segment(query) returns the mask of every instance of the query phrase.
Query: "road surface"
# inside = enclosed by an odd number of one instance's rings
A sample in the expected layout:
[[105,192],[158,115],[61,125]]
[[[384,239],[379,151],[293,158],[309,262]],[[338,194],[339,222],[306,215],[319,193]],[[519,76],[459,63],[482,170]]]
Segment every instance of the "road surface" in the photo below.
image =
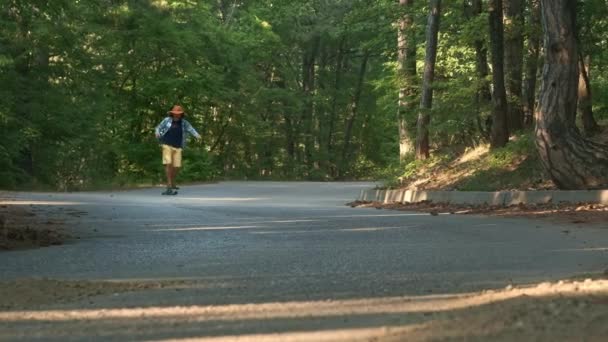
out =
[[[74,235],[81,238],[61,246],[0,253],[0,276],[5,281],[36,277],[56,279],[130,281],[192,281],[199,285],[177,291],[143,291],[123,293],[57,306],[64,309],[180,308],[232,308],[240,313],[251,305],[278,305],[285,310],[299,310],[297,305],[310,305],[308,313],[313,317],[317,305],[330,302],[346,305],[362,304],[369,309],[382,300],[461,293],[509,285],[553,280],[578,274],[602,271],[607,266],[608,234],[605,229],[561,227],[554,224],[528,220],[449,215],[432,215],[371,209],[353,209],[343,204],[355,199],[361,189],[373,186],[368,183],[228,182],[216,184],[184,187],[176,197],[161,197],[159,188],[109,193],[103,192],[63,194],[13,193],[14,203],[31,204],[38,213],[63,211]],[[57,341],[72,337],[76,339],[143,340],[196,337],[247,336],[257,333],[339,331],[344,328],[362,328],[360,338],[369,329],[389,325],[392,320],[407,321],[407,316],[382,313],[335,321],[311,318],[295,323],[289,320],[240,320],[230,323],[220,320],[170,329],[180,323],[147,325],[147,329],[115,330],[110,319],[104,327],[105,334],[95,329],[78,331],[75,335],[57,333]],[[8,325],[15,337],[47,339],[52,320],[43,329],[34,322],[17,320]],[[332,341],[342,335],[328,335]]]

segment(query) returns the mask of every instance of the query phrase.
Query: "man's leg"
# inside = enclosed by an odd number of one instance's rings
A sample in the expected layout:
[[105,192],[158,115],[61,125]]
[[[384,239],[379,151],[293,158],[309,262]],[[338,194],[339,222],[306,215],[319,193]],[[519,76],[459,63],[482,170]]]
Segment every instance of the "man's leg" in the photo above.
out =
[[173,167],[172,170],[173,170],[172,179],[172,185],[175,189],[176,187],[176,181],[175,181],[178,174],[180,170],[180,168],[178,167]]
[[163,145],[162,148],[163,166],[164,164],[166,174],[167,182],[167,190],[161,194],[164,195],[173,195],[177,194],[171,189],[174,185],[173,166],[173,159],[172,150],[168,145]]
[[174,172],[175,169],[172,164],[165,164],[165,169],[167,177],[167,189],[161,194],[164,195],[177,195],[177,193],[173,188],[175,183],[174,180],[175,179]]
[[166,164],[165,167],[166,174],[167,180],[167,188],[172,188],[174,184],[173,168],[172,164]]
[[176,189],[176,184],[175,180],[181,168],[182,164],[182,149],[178,148],[173,149],[172,160],[173,160],[172,167],[173,165],[172,172],[172,187]]

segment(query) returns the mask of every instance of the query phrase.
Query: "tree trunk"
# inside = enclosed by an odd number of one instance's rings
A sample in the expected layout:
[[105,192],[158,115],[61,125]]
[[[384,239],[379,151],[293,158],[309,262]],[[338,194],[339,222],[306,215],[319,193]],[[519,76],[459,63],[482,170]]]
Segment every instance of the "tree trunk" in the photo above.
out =
[[413,17],[412,13],[414,0],[399,0],[399,3],[404,13],[399,21],[398,36],[398,81],[400,85],[398,105],[398,113],[397,117],[398,121],[399,137],[399,154],[401,162],[414,151],[414,146],[408,130],[407,114],[413,112],[415,107],[415,89],[414,85],[416,74],[416,47],[413,29]]
[[326,152],[329,163],[329,171],[333,178],[336,176],[336,159],[333,155],[333,139],[336,122],[338,118],[338,100],[342,86],[342,75],[344,71],[344,65],[346,42],[346,36],[343,36],[340,41],[337,52],[335,71],[333,92],[331,108],[328,126],[326,146]]
[[237,6],[238,6],[237,1],[225,0],[221,0],[217,3],[220,13],[221,19],[224,25],[229,26],[235,13]]
[[505,68],[507,79],[506,85],[508,104],[508,113],[509,131],[514,132],[522,129],[524,121],[523,111],[521,106],[522,100],[523,53],[524,39],[523,33],[524,27],[524,0],[505,0],[504,4],[505,6],[505,50]]
[[441,4],[441,0],[431,0],[429,5],[430,11],[428,18],[426,34],[426,48],[425,63],[423,79],[422,93],[420,105],[420,109],[418,114],[416,148],[416,158],[424,160],[430,156],[429,139],[429,133],[428,126],[430,122],[432,105],[433,89],[433,84],[437,52],[439,24],[440,20]]
[[504,74],[503,17],[503,7],[502,0],[490,0],[489,7],[490,40],[492,53],[493,88],[492,99],[493,104],[492,115],[491,142],[491,147],[496,148],[503,147],[508,143],[509,137],[509,133],[507,119],[507,103]]
[[350,114],[347,120],[345,130],[344,144],[342,154],[342,162],[341,173],[344,173],[344,167],[350,164],[349,161],[351,154],[351,143],[354,124],[357,117],[361,95],[362,93],[369,56],[369,52],[366,52],[363,57],[360,68],[357,83],[354,94],[353,93],[350,109]]
[[[481,108],[486,104],[491,103],[491,92],[490,85],[487,79],[489,72],[487,53],[487,49],[483,38],[479,38],[472,43],[475,50],[476,58],[477,90],[475,100],[477,110],[476,119],[479,132],[488,140],[490,137],[489,132],[483,127],[481,115]],[[477,17],[482,14],[483,10],[482,0],[465,0],[465,18],[470,19],[473,17]]]
[[538,111],[536,115],[536,141],[540,159],[544,168],[558,187],[562,189],[587,189],[604,188],[608,186],[608,146],[585,139],[580,133],[576,125],[577,97],[579,78],[578,62],[579,58],[575,34],[576,24],[576,0],[542,0],[545,49],[545,63],[543,71]]
[[286,147],[288,159],[288,172],[291,172],[297,163],[296,144],[296,140],[294,130],[294,126],[290,117],[290,113],[286,112],[284,115],[285,125],[285,129]]
[[[487,55],[487,49],[484,43],[484,39],[476,39],[474,43],[474,47],[476,52],[476,69],[479,83],[479,96],[481,101],[486,102],[491,102],[491,93],[490,86],[486,79],[489,74],[489,71]],[[478,16],[482,14],[483,8],[482,4],[482,0],[473,0],[472,5],[472,11],[474,16]]]
[[599,126],[593,115],[592,102],[592,95],[590,85],[589,69],[590,61],[590,56],[584,57],[579,53],[579,70],[578,101],[578,109],[580,113],[583,126],[584,133],[589,136],[593,135],[599,130]]
[[304,99],[304,103],[302,117],[305,127],[304,148],[306,164],[309,172],[312,171],[315,165],[316,152],[315,139],[316,134],[315,129],[314,104],[314,95],[316,88],[316,60],[320,50],[320,43],[321,39],[320,35],[315,35],[309,43],[311,45],[304,51],[302,67],[302,82]]
[[[296,142],[297,133],[294,127],[298,125],[295,122],[293,113],[285,108],[285,103],[281,102],[282,107],[281,114],[283,118],[284,122],[283,128],[284,130],[285,144],[285,149],[287,153],[286,160],[283,167],[285,174],[292,176],[291,172],[293,172],[294,168],[297,163],[297,155],[296,151],[297,141]],[[277,87],[282,90],[286,89],[287,86],[284,80],[280,78],[275,82]]]
[[526,68],[523,92],[522,93],[523,103],[524,125],[529,126],[533,123],[533,119],[535,110],[537,76],[539,64],[541,38],[542,34],[542,27],[540,24],[541,17],[540,8],[540,0],[532,0],[531,5],[530,23],[531,29],[527,44],[528,56]]

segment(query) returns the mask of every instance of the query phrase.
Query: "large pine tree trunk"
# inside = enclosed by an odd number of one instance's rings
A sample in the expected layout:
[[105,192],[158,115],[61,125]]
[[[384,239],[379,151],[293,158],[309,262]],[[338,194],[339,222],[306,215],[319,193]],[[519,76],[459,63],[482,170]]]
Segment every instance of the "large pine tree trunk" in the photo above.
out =
[[399,21],[398,28],[398,80],[400,87],[399,94],[397,120],[398,120],[399,146],[399,154],[401,162],[414,151],[414,146],[409,131],[407,119],[408,113],[412,113],[415,109],[415,89],[414,85],[416,74],[416,46],[414,38],[413,25],[413,6],[414,0],[399,0],[400,7],[404,13]]
[[416,155],[416,159],[426,159],[430,156],[429,139],[429,131],[428,126],[430,122],[430,113],[432,106],[433,89],[432,89],[435,72],[435,68],[437,52],[439,24],[440,20],[441,0],[430,0],[430,12],[428,18],[426,33],[426,52],[421,101],[417,124]]
[[590,58],[588,55],[586,58],[579,54],[579,71],[578,102],[578,107],[583,125],[583,128],[586,135],[591,136],[599,130],[599,126],[593,115],[592,102],[592,97],[589,72]]
[[530,16],[529,20],[531,29],[529,35],[527,44],[528,56],[526,63],[524,85],[522,95],[523,99],[524,126],[532,126],[535,108],[536,96],[537,76],[539,65],[540,45],[542,34],[542,27],[540,23],[541,16],[540,9],[540,0],[532,0],[531,3]]
[[503,147],[508,143],[509,135],[507,117],[507,100],[505,87],[504,66],[504,42],[503,19],[503,4],[502,0],[490,0],[489,7],[489,15],[490,37],[492,56],[492,67],[493,89],[492,98],[493,106],[492,113],[491,148]]
[[576,0],[542,0],[545,49],[545,63],[543,71],[538,111],[536,115],[536,142],[542,164],[556,185],[562,189],[585,189],[604,188],[608,186],[608,146],[585,139],[576,126],[577,97],[579,78],[578,63],[579,59],[575,34],[576,22]]
[[522,91],[523,63],[523,53],[524,39],[523,35],[524,25],[524,0],[505,0],[504,4],[505,6],[505,69],[507,77],[506,87],[507,91],[508,107],[508,113],[509,131],[514,132],[523,128],[524,119],[523,112],[521,105]]

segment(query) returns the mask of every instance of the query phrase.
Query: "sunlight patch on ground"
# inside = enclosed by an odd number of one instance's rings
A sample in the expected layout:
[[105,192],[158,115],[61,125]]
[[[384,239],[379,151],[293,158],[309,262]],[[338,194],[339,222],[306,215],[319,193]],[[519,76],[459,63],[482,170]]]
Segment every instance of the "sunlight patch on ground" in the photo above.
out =
[[259,234],[263,235],[272,234],[303,234],[314,233],[337,232],[368,232],[390,230],[398,229],[402,229],[413,228],[411,227],[365,227],[363,228],[357,228],[335,229],[323,229],[301,230],[295,230],[285,229],[270,231],[264,231],[252,232],[252,234]]
[[415,227],[401,226],[399,227],[378,227],[358,228],[353,228],[339,229],[339,231],[346,232],[364,232],[381,231],[399,229],[404,229],[413,228]]
[[[234,341],[385,341],[476,340],[590,340],[603,340],[608,331],[604,320],[608,312],[603,304],[608,297],[608,280],[587,280],[581,281],[563,281],[516,288],[510,286],[504,289],[464,294],[446,294],[336,300],[273,302],[246,304],[167,306],[159,305],[147,307],[129,306],[120,302],[82,309],[83,302],[77,306],[41,307],[37,306],[0,312],[0,340],[12,340],[51,337],[56,340],[73,339],[89,340],[93,337],[97,339],[165,341],[209,341],[213,342]],[[161,294],[157,291],[176,291],[171,286],[163,289],[142,289],[144,295]],[[91,300],[102,300],[103,296],[92,296]],[[176,286],[190,286],[179,282]]]
[[267,200],[269,200],[272,198],[248,198],[242,197],[244,198],[234,197],[223,197],[225,198],[219,197],[183,197],[181,196],[177,198],[180,200],[188,200],[206,202],[240,202],[242,201],[247,202]]
[[243,229],[260,228],[260,226],[226,226],[206,227],[200,227],[202,226],[197,227],[175,228],[157,229],[151,230],[157,232],[180,231],[207,231],[222,230]]
[[[213,321],[226,321],[256,319],[271,319],[300,318],[314,316],[332,316],[364,314],[411,313],[418,312],[450,310],[469,306],[474,303],[466,296],[454,296],[446,298],[438,298],[434,296],[425,296],[421,297],[401,297],[328,301],[287,302],[209,306],[127,308],[111,309],[52,310],[0,312],[0,322],[18,321],[25,320],[51,321],[55,322],[81,320],[115,320],[143,318],[174,319],[185,319],[194,320],[198,322]],[[489,300],[478,301],[478,305],[489,302]]]
[[580,282],[542,283],[533,287],[509,288],[504,291],[487,291],[480,294],[476,293],[449,295],[409,296],[339,300],[278,302],[254,304],[235,304],[211,306],[188,306],[100,309],[52,310],[18,311],[0,312],[0,322],[37,321],[51,321],[55,322],[66,321],[113,320],[148,318],[175,320],[186,319],[197,322],[220,321],[242,321],[246,320],[299,318],[312,317],[332,317],[346,315],[394,314],[438,312],[469,308],[503,301],[521,296],[544,297],[559,295],[579,295],[583,293],[608,293],[608,280],[600,280],[592,281],[590,279]]
[[485,144],[477,147],[473,149],[471,149],[466,152],[459,158],[454,162],[454,165],[459,165],[472,161],[481,159],[483,157],[488,154],[490,150],[489,145],[490,144]]
[[307,219],[297,219],[293,220],[286,220],[266,221],[261,221],[249,222],[254,224],[267,223],[303,223],[314,222],[318,222],[321,220]]
[[426,213],[405,213],[403,214],[380,214],[358,215],[346,215],[324,216],[320,217],[323,218],[354,218],[352,219],[361,218],[366,218],[387,217],[398,217],[419,216],[428,216],[428,214]]
[[314,342],[355,341],[374,341],[378,336],[397,335],[402,335],[417,328],[422,325],[414,325],[406,327],[391,327],[339,329],[320,331],[297,331],[285,333],[239,335],[211,337],[198,338],[170,339],[154,340],[154,342],[167,342],[171,341],[178,342],[232,342],[236,341],[241,342],[303,342],[307,341]]
[[597,248],[590,248],[570,249],[563,249],[555,250],[555,252],[595,252],[608,251],[608,247],[599,247]]

